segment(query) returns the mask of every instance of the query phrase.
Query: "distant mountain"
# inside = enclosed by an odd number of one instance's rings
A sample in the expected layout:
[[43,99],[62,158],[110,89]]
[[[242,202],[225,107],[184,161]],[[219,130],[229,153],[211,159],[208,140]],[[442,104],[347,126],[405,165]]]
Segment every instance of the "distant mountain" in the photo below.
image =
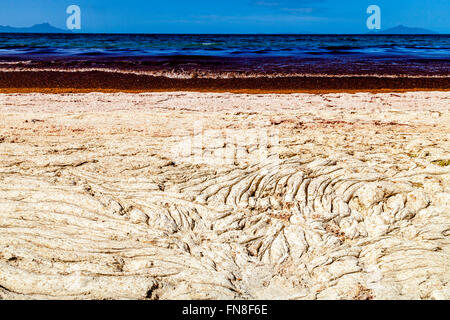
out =
[[0,26],[0,33],[69,33],[72,31],[65,30],[54,27],[48,23],[44,23],[40,24],[37,24],[30,27],[19,28],[7,26]]
[[402,35],[409,34],[438,34],[438,33],[431,30],[420,28],[412,28],[401,25],[395,27],[384,30],[372,32],[369,33],[372,34],[398,34]]

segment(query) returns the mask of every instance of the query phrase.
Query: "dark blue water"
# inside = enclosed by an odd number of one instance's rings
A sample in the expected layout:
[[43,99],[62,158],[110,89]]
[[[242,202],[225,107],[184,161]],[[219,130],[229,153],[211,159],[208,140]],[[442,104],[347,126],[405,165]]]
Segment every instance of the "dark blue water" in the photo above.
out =
[[298,72],[321,72],[352,73],[356,72],[411,73],[448,74],[450,63],[450,35],[313,35],[121,35],[99,34],[0,34],[0,62],[28,60],[28,64],[38,61],[40,66],[46,61],[65,68],[93,66],[158,69],[207,70],[211,71],[287,73]]
[[95,34],[91,35],[55,34],[0,34],[0,55],[26,54],[35,55],[124,55],[147,56],[182,55],[217,56],[290,56],[343,55],[353,54],[368,55],[405,55],[426,58],[450,58],[450,35],[377,36],[371,35],[121,35]]

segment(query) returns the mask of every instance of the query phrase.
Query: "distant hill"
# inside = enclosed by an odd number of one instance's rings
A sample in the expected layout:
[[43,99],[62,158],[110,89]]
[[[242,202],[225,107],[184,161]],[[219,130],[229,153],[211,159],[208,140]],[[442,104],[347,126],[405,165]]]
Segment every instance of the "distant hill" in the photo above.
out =
[[65,30],[54,27],[48,23],[44,23],[40,24],[37,24],[30,27],[19,28],[7,26],[0,26],[0,33],[69,33],[72,31]]
[[370,32],[370,34],[398,34],[402,35],[409,34],[439,34],[436,32],[431,30],[420,28],[412,28],[401,25],[395,27],[384,30]]

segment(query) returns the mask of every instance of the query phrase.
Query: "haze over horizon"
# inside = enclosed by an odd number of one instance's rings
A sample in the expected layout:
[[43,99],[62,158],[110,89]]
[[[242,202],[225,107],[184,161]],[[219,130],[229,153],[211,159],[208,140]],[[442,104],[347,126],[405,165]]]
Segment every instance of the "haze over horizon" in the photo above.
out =
[[86,33],[344,33],[367,33],[366,21],[369,15],[365,12],[369,5],[375,4],[381,7],[383,30],[402,25],[409,27],[427,29],[441,33],[450,33],[450,2],[446,0],[431,0],[426,2],[415,0],[390,2],[386,0],[368,1],[349,0],[343,5],[340,1],[328,0],[246,0],[242,1],[234,0],[211,3],[206,0],[192,1],[188,3],[180,0],[169,0],[164,2],[132,0],[126,2],[115,0],[100,0],[95,2],[84,0],[67,1],[63,0],[43,0],[38,2],[30,0],[5,0],[0,3],[0,26],[27,27],[45,22],[65,30],[67,15],[65,10],[69,5],[76,4],[82,9],[82,27],[81,32]]

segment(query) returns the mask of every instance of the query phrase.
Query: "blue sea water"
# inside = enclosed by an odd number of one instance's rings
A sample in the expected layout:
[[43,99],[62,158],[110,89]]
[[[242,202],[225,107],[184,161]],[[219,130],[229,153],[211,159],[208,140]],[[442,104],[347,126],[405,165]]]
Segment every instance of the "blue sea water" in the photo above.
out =
[[249,68],[245,71],[257,69],[261,72],[332,72],[333,68],[340,72],[365,72],[380,70],[385,73],[392,69],[394,73],[403,72],[413,72],[448,74],[450,63],[450,35],[152,35],[130,34],[0,34],[0,61],[23,60],[55,61],[55,59],[75,61],[97,61],[96,65],[112,65],[106,62],[121,59],[130,62],[142,61],[128,66],[155,68],[188,66],[193,64],[200,68],[235,71]]
[[124,55],[147,56],[181,55],[218,56],[294,56],[354,54],[367,55],[402,55],[419,57],[450,58],[450,35],[392,35],[388,36],[378,35],[166,35],[90,34],[0,34],[0,55],[22,54],[47,55]]

